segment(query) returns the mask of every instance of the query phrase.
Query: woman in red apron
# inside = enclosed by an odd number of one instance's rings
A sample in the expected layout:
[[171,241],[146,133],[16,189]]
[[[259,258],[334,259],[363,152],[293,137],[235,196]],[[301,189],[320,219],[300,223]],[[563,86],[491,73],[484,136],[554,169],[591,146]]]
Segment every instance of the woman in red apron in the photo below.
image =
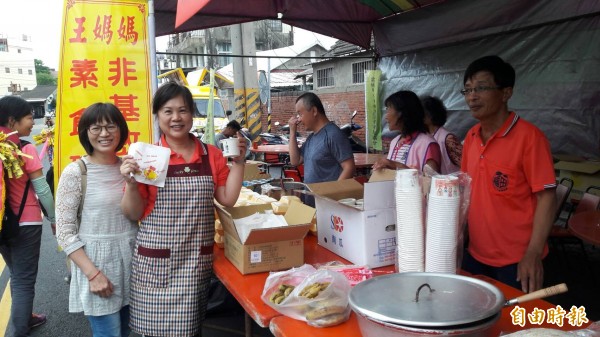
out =
[[[233,157],[231,168],[227,167],[227,160],[219,149],[211,145],[204,144],[188,132],[192,126],[194,103],[191,93],[186,87],[170,82],[158,88],[153,100],[153,112],[162,133],[158,145],[170,148],[171,153],[166,181],[163,188],[136,183],[129,174],[140,170],[135,160],[129,156],[124,157],[121,172],[128,180],[121,206],[125,215],[131,219],[141,220],[132,266],[130,310],[132,331],[147,336],[200,336],[207,303],[207,294],[212,268],[214,233],[214,218],[213,199],[226,206],[233,206],[239,195],[244,171],[244,156]],[[240,153],[245,153],[246,147],[245,139],[238,134]]]

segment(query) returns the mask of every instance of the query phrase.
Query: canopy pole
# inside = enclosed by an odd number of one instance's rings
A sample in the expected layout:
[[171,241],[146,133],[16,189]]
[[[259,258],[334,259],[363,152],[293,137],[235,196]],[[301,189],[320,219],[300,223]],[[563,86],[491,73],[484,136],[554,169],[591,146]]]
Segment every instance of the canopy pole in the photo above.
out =
[[268,77],[267,78],[267,84],[269,89],[268,93],[267,104],[267,109],[268,115],[267,122],[268,120],[267,128],[267,132],[271,133],[271,112],[272,114],[271,105],[271,64],[270,59],[269,57],[267,64],[268,64],[267,73]]
[[156,91],[158,86],[158,82],[157,77],[158,71],[156,59],[156,40],[155,31],[154,0],[148,0],[148,35],[150,55],[151,82],[152,96]]
[[[150,64],[151,86],[151,96],[153,97],[157,89],[158,85],[158,81],[157,77],[158,71],[156,59],[155,23],[154,0],[148,0],[148,39],[150,55]],[[158,127],[158,123],[153,122],[153,134],[152,138],[154,142],[158,141],[160,136],[160,132]]]

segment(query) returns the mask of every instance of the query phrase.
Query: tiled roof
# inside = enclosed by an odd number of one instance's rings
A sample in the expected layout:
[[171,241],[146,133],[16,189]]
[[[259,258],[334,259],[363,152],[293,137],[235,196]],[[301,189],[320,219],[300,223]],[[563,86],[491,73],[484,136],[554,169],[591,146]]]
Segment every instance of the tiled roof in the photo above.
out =
[[36,101],[45,101],[49,95],[50,95],[56,90],[57,86],[55,85],[38,85],[31,90],[19,92],[17,95],[29,102]]

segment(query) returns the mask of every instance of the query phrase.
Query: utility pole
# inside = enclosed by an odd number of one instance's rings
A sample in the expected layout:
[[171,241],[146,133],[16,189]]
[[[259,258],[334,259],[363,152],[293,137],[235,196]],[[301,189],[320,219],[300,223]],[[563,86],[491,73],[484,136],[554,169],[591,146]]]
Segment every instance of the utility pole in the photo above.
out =
[[232,52],[237,55],[247,55],[250,57],[238,58],[234,58],[233,62],[234,70],[234,96],[236,120],[243,126],[247,127],[253,140],[257,139],[262,130],[260,105],[256,59],[256,51],[254,31],[252,23],[245,23],[241,24],[233,25],[230,31],[232,47]]
[[215,54],[212,28],[209,28],[205,29],[205,44],[207,47],[207,53],[212,55],[207,57],[207,61],[207,65],[206,63],[208,69],[213,69],[215,64],[213,55]]

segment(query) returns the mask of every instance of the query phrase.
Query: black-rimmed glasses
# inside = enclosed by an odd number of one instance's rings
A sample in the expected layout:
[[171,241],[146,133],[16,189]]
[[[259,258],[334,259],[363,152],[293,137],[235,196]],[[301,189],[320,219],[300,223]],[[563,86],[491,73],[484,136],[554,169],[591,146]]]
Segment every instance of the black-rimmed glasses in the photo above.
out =
[[103,127],[109,133],[114,133],[120,128],[115,124],[108,124],[106,125],[93,125],[88,128],[88,130],[91,134],[95,135],[99,135],[102,131]]

